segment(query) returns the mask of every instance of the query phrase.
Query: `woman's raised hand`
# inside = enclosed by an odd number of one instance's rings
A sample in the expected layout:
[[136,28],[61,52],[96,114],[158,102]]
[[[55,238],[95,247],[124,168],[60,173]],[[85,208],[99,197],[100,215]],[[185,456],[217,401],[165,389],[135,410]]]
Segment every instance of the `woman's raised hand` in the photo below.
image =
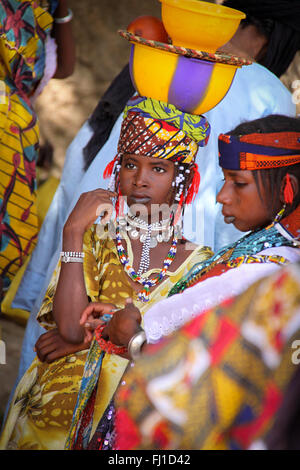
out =
[[118,195],[114,192],[100,188],[98,189],[81,194],[81,195],[73,210],[69,216],[64,227],[64,232],[71,232],[83,235],[85,231],[89,229],[98,217],[102,215],[101,223],[106,224],[111,217],[114,209],[112,202],[112,199]]

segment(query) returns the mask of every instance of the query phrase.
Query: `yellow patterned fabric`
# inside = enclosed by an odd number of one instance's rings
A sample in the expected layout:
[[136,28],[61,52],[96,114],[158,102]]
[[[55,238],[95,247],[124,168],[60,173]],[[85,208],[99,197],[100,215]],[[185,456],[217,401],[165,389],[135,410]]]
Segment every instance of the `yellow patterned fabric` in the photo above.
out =
[[35,166],[38,153],[39,135],[39,128],[36,114],[31,103],[30,99],[43,75],[45,58],[44,44],[52,26],[52,17],[47,11],[40,7],[38,1],[6,0],[0,4],[0,108],[0,227],[1,240],[0,263],[0,271],[4,284],[4,288],[8,288],[11,281],[35,246],[38,230],[38,221],[36,203],[36,181]]
[[157,345],[148,348],[146,353],[124,377],[115,402],[118,409],[116,419],[117,440],[116,450],[175,449],[213,450],[262,448],[271,429],[289,386],[299,368],[299,360],[294,349],[298,342],[300,331],[300,265],[290,265],[270,276],[259,281],[238,297],[202,314]]
[[118,145],[118,154],[135,154],[176,161],[187,164],[194,162],[199,146],[205,146],[208,142],[210,131],[210,126],[205,117],[187,114],[180,111],[172,104],[166,103],[149,98],[135,96],[129,100],[125,108],[120,137]]
[[181,111],[170,103],[166,103],[150,98],[137,96],[131,98],[127,104],[124,111],[124,120],[130,112],[136,112],[140,114],[144,117],[161,121],[161,120],[178,129],[181,129],[185,135],[186,135],[194,141],[200,146],[204,146],[207,144],[210,133],[210,126],[205,116],[186,113]]
[[[0,442],[0,448],[23,449],[64,449],[65,442],[67,437],[88,351],[83,351],[58,360],[49,365],[42,363],[36,358],[20,382],[16,390]],[[113,303],[120,308],[124,306],[126,298],[131,297],[143,315],[152,305],[165,297],[170,289],[195,263],[211,256],[211,251],[206,248],[196,248],[187,259],[174,273],[168,272],[168,277],[150,293],[150,301],[146,304],[138,300],[137,293],[133,291],[129,279],[125,273],[119,259],[114,241],[105,235],[99,236],[97,232],[97,226],[93,226],[84,236],[84,249],[85,255],[83,267],[87,294],[94,301]],[[128,361],[118,356],[106,354],[103,361],[101,373],[98,384],[92,434],[109,403],[118,385],[127,365]],[[49,286],[41,309],[38,316],[40,322],[47,329],[53,328],[55,324],[52,317],[52,304],[60,269],[59,264]],[[128,238],[126,238],[129,261],[133,263],[133,256]],[[160,269],[148,271],[147,276]]]

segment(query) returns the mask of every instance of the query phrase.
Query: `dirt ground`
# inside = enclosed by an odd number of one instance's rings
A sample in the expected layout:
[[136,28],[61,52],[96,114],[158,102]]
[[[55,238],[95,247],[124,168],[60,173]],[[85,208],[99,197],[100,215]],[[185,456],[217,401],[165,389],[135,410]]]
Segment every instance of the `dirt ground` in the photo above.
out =
[[7,402],[11,391],[16,379],[18,371],[18,367],[20,356],[20,352],[25,328],[7,319],[1,318],[0,324],[1,326],[1,339],[5,344],[6,353],[5,356],[5,361],[0,355],[0,427],[2,421],[5,408]]
[[[59,178],[63,166],[66,149],[83,123],[94,109],[99,99],[111,81],[128,61],[129,53],[129,44],[117,34],[117,29],[125,29],[131,20],[142,14],[150,14],[160,17],[160,4],[158,0],[90,0],[68,0],[74,14],[74,30],[77,48],[77,62],[75,71],[72,77],[64,80],[52,80],[48,85],[39,99],[37,106],[41,129],[41,143],[49,141],[54,149],[54,164],[50,173]],[[6,364],[2,364],[0,359],[0,423],[11,390],[14,384],[18,369],[19,357],[24,331],[23,327],[0,316],[1,336],[6,345]],[[293,93],[294,100],[300,103],[300,52],[283,80],[285,84]]]

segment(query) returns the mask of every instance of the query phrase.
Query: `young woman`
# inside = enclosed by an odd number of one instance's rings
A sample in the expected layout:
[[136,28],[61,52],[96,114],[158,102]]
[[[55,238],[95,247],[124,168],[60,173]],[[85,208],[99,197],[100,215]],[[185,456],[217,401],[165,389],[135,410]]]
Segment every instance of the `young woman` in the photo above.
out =
[[36,245],[39,224],[37,212],[36,193],[36,162],[38,158],[39,140],[39,126],[34,104],[37,97],[51,78],[65,78],[73,73],[75,62],[75,47],[71,24],[72,16],[67,0],[34,1],[18,0],[7,0],[1,3],[0,14],[0,74],[1,80],[0,85],[1,93],[0,106],[2,119],[0,123],[1,133],[0,150],[1,154],[0,169],[0,214],[1,220],[0,235],[0,301],[4,296],[16,274]]
[[[276,305],[271,300],[274,316],[272,326],[267,324],[268,309],[264,312],[261,304],[256,310],[254,326],[244,326],[242,322],[251,316],[247,309],[243,315],[244,300],[223,319],[220,308],[200,317],[208,308],[240,293],[253,283],[277,270],[283,265],[300,260],[300,194],[299,190],[300,172],[300,120],[283,116],[270,116],[265,118],[240,125],[233,131],[219,138],[220,164],[224,173],[224,185],[218,195],[218,201],[222,204],[225,221],[248,234],[237,242],[225,248],[206,261],[199,263],[171,289],[171,297],[160,302],[149,309],[144,317],[144,332],[140,326],[140,313],[131,301],[124,309],[115,312],[105,328],[97,328],[105,338],[126,348],[132,359],[138,358],[146,342],[156,342],[196,315],[196,320],[184,329],[172,340],[166,341],[165,347],[157,347],[157,357],[154,370],[151,365],[155,355],[155,348],[147,362],[147,353],[140,368],[125,375],[119,395],[120,410],[117,421],[118,439],[115,445],[121,449],[144,448],[215,448],[226,448],[237,443],[221,431],[225,425],[219,415],[214,427],[210,420],[212,415],[210,397],[214,396],[217,402],[219,386],[221,395],[227,393],[225,402],[219,403],[220,411],[228,409],[228,400],[231,400],[230,417],[237,409],[243,413],[241,396],[246,396],[244,405],[253,404],[253,398],[242,380],[235,379],[241,371],[234,362],[237,353],[242,362],[242,352],[249,348],[249,357],[245,358],[244,365],[260,363],[253,345],[262,349],[265,374],[258,385],[255,374],[249,378],[263,394],[268,392],[268,369],[281,364],[276,370],[282,379],[278,387],[284,389],[290,375],[284,373],[285,365],[280,362],[289,316],[280,319],[280,295]],[[81,323],[92,323],[97,315],[105,311],[102,304],[90,304],[83,313]],[[199,391],[204,390],[202,408],[198,409],[200,397],[194,402],[193,393],[198,393],[197,373],[201,375],[202,365],[207,373],[199,383]],[[258,394],[253,411],[253,419],[260,416],[262,394]],[[208,368],[210,362],[220,368],[219,382],[214,381],[214,368]],[[205,348],[193,346],[193,338],[203,337]],[[241,449],[251,442],[251,425],[246,440],[240,442]],[[274,404],[271,397],[267,396],[265,405],[268,411]],[[276,281],[283,288],[284,276]],[[235,348],[227,353],[228,344],[233,344]],[[186,415],[189,427],[180,419]],[[99,434],[103,428],[103,422],[99,423]],[[181,402],[177,390],[182,390]],[[185,414],[190,404],[192,412]],[[94,448],[98,445],[94,438]]]
[[[178,217],[185,204],[192,200],[199,184],[199,176],[194,161],[199,145],[205,145],[209,134],[209,125],[203,117],[184,114],[170,105],[139,97],[129,102],[124,115],[117,155],[104,174],[111,175],[109,190],[98,189],[82,195],[64,227],[61,261],[49,286],[39,317],[42,325],[51,330],[40,338],[36,345],[38,355],[17,388],[12,403],[1,440],[1,448],[38,449],[63,449],[72,422],[70,439],[82,441],[84,447],[107,408],[129,361],[117,354],[123,351],[112,346],[104,351],[94,339],[89,350],[90,341],[84,341],[84,328],[78,324],[82,311],[91,301],[105,302],[107,315],[114,307],[123,308],[126,298],[131,297],[143,314],[151,305],[163,298],[174,284],[196,262],[211,257],[211,250],[190,245],[177,233]],[[116,224],[103,225],[112,214],[112,199],[115,199]],[[127,198],[128,214],[122,214],[122,197]],[[96,215],[102,215],[102,224],[93,225]],[[88,414],[81,413],[89,398]],[[162,203],[167,210],[164,216],[160,211]],[[81,430],[73,437],[73,428]]]

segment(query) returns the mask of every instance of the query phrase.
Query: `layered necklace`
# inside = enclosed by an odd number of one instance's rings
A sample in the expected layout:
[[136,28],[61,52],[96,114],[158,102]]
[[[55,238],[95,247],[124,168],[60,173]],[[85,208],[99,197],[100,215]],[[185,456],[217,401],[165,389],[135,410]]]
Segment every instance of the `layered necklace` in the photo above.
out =
[[[141,276],[149,270],[150,262],[150,249],[156,247],[158,242],[169,241],[175,229],[171,224],[170,219],[166,219],[155,223],[149,224],[144,220],[130,214],[123,217],[118,217],[116,231],[117,249],[119,258],[124,267],[125,271],[132,280],[141,284],[143,288],[138,295],[139,300],[145,302],[149,301],[150,288],[160,283],[165,276],[176,254],[177,250],[178,239],[175,234],[169,251],[163,263],[163,266],[160,272],[152,278]],[[128,235],[135,239],[139,239],[143,245],[140,263],[137,273],[130,264],[128,257],[125,252],[122,244],[121,229],[128,232]]]
[[146,239],[149,238],[150,248],[155,248],[158,243],[165,241],[169,241],[172,235],[174,230],[169,218],[149,224],[143,219],[130,214],[123,217],[119,217],[119,226],[127,231],[131,238],[135,239],[139,238],[141,243],[145,243]]

